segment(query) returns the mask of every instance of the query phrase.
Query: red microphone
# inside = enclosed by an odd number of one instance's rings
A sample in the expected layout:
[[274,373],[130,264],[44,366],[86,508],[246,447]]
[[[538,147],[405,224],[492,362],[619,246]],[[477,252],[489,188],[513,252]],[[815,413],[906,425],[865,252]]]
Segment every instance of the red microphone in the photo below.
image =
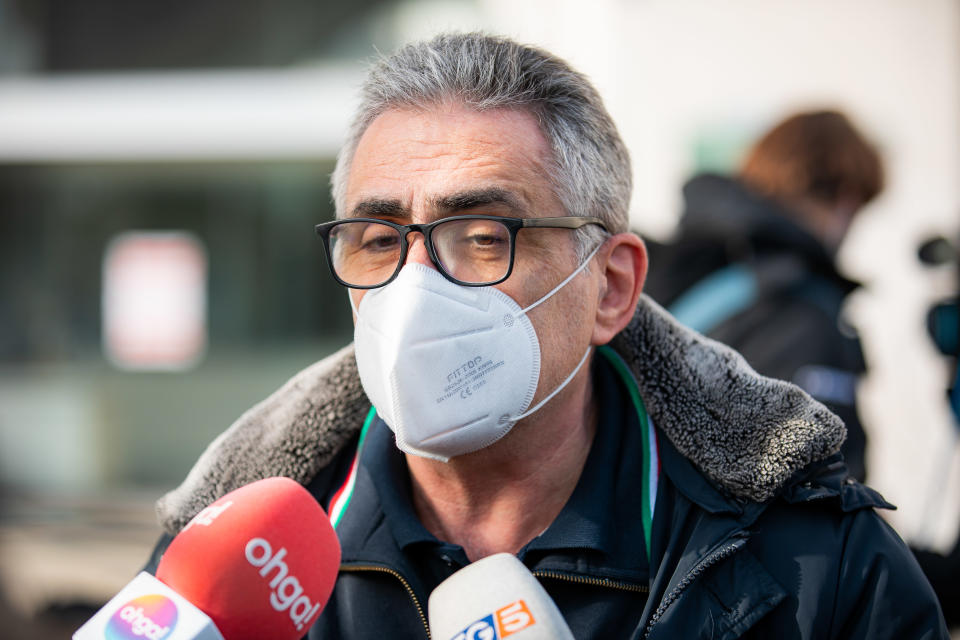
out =
[[141,573],[74,634],[74,640],[102,639],[168,640],[297,640],[306,634],[332,593],[339,569],[340,549],[337,537],[324,510],[307,490],[289,478],[263,479],[232,491],[199,512],[171,542],[158,565],[156,577]]
[[325,512],[310,493],[292,479],[276,477],[257,481],[227,494],[203,510],[173,539],[158,565],[156,577],[207,614],[226,640],[254,640],[268,638],[296,640],[305,634],[330,596],[339,570],[340,548],[336,535]]

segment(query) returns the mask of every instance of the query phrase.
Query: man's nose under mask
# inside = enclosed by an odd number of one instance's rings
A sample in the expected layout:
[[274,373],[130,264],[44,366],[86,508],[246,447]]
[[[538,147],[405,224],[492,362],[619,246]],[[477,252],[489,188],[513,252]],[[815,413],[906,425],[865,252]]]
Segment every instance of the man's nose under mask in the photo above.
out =
[[506,435],[517,421],[534,413],[568,384],[586,361],[590,347],[567,378],[530,410],[540,373],[540,342],[526,313],[551,297],[584,269],[600,247],[596,248],[581,265],[551,291],[526,308],[521,308],[512,298],[494,287],[465,287],[450,282],[437,271],[419,263],[407,264],[392,283],[367,293],[355,309],[356,319],[354,339],[356,358],[363,388],[383,421],[394,431],[398,448],[405,452],[442,461],[487,447]]

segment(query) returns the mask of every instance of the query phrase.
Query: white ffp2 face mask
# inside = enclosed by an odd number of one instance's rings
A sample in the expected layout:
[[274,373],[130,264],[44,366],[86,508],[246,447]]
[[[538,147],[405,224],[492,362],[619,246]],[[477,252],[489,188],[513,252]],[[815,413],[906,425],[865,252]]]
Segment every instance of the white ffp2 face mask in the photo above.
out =
[[532,414],[567,385],[588,358],[589,347],[572,373],[534,408],[527,411],[537,387],[540,370],[540,344],[527,312],[552,296],[585,268],[599,247],[573,273],[543,297],[523,310],[512,298],[494,287],[467,287],[454,284],[430,267],[417,263],[407,264],[390,284],[367,293],[356,310],[355,351],[362,386],[381,418],[395,432],[397,445],[404,452],[443,461],[484,448],[504,437],[518,420]]

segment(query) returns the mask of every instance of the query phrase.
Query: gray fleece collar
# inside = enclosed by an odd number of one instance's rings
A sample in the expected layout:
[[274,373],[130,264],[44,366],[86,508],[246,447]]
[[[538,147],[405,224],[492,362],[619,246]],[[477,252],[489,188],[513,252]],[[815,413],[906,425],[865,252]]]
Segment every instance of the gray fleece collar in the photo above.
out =
[[[796,386],[756,374],[738,353],[681,325],[644,294],[628,327],[610,343],[633,370],[647,409],[654,423],[705,476],[729,494],[761,503],[772,498],[793,473],[838,451],[846,433],[842,421]],[[360,427],[370,406],[361,386],[351,345],[298,373],[279,390],[249,410],[208,446],[182,484],[156,503],[160,523],[170,534],[179,531],[198,511],[227,492],[264,477],[287,476],[305,485],[333,458]]]

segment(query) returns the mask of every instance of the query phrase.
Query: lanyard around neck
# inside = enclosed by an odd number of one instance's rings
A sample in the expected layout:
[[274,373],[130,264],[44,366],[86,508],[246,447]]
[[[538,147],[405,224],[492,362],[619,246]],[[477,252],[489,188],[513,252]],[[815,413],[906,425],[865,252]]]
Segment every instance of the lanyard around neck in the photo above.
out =
[[642,522],[647,559],[651,558],[652,521],[655,509],[660,470],[659,449],[656,432],[647,412],[636,381],[629,367],[620,355],[609,346],[605,345],[597,348],[598,353],[602,354],[613,367],[619,376],[625,388],[628,392],[637,415],[640,427],[644,434],[642,441],[642,476],[646,486],[642,487]]

